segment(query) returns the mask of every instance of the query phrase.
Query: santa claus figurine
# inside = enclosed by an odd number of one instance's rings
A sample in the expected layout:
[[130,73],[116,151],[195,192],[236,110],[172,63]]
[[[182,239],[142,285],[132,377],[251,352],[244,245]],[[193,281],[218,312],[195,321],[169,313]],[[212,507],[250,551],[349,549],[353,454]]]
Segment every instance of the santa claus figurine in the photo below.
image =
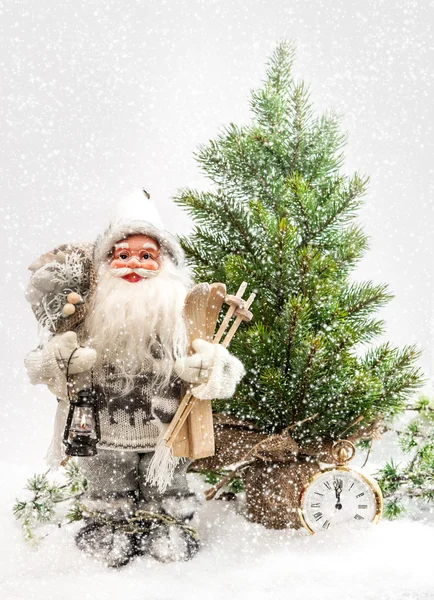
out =
[[145,192],[139,190],[120,203],[116,218],[93,246],[64,245],[44,255],[30,266],[32,276],[26,295],[44,331],[52,336],[27,356],[25,362],[31,383],[47,385],[58,401],[53,441],[49,453],[50,464],[56,467],[64,457],[63,434],[68,413],[71,381],[75,390],[92,386],[98,401],[100,432],[96,455],[76,459],[89,484],[82,504],[105,519],[89,519],[76,536],[77,547],[113,567],[123,566],[136,554],[148,554],[161,561],[188,560],[198,551],[199,543],[187,528],[171,527],[161,520],[146,533],[136,534],[125,533],[119,523],[125,522],[140,509],[172,517],[178,522],[189,523],[198,507],[198,500],[188,487],[186,473],[189,460],[176,460],[171,472],[158,474],[163,486],[155,487],[155,469],[169,468],[163,462],[155,465],[155,450],[178,407],[184,382],[193,383],[193,394],[200,399],[231,397],[244,373],[243,365],[223,347],[203,340],[193,341],[194,354],[187,356],[188,340],[183,315],[184,300],[192,284],[179,242],[166,231],[154,206]]

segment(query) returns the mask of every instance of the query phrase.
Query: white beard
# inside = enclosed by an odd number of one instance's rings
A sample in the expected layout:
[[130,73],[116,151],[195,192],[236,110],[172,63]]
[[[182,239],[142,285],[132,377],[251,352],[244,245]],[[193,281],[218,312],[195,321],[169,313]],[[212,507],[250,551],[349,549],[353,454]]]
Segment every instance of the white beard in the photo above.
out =
[[186,330],[182,314],[186,294],[191,285],[190,274],[186,267],[176,267],[169,258],[163,256],[160,271],[156,277],[132,283],[113,275],[108,264],[102,264],[98,271],[97,287],[84,325],[89,339],[89,345],[97,351],[98,357],[95,369],[105,364],[111,364],[126,379],[125,394],[132,389],[134,382],[134,376],[142,372],[152,371],[155,375],[157,385],[164,387],[169,383],[175,360],[185,355],[188,345]]

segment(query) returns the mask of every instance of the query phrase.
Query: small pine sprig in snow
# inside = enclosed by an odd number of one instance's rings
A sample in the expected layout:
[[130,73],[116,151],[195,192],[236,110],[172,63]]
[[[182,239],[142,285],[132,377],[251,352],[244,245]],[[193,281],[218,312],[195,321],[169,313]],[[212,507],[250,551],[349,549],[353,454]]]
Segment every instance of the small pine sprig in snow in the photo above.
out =
[[[48,478],[49,471],[43,474],[36,474],[27,480],[26,489],[32,494],[29,500],[17,500],[13,507],[13,512],[16,519],[20,521],[24,538],[29,544],[36,545],[39,540],[36,531],[38,525],[59,523],[55,507],[60,503],[78,499],[86,489],[88,483],[81,473],[76,462],[69,461],[64,471],[66,483],[62,484],[51,482]],[[67,515],[67,523],[72,521],[73,508]]]
[[413,406],[408,406],[407,409],[418,413],[416,418],[411,421],[403,431],[397,431],[401,450],[412,457],[407,463],[398,464],[391,459],[377,472],[376,477],[385,497],[385,506],[384,513],[386,518],[394,519],[406,513],[405,499],[418,499],[430,503],[434,503],[434,402],[425,396],[421,396]]

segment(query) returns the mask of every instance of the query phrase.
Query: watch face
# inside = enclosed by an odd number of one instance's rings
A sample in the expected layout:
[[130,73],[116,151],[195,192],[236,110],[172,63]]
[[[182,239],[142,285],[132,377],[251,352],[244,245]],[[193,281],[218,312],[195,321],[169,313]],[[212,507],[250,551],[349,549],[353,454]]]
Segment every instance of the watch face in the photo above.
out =
[[356,471],[342,467],[327,470],[317,475],[309,485],[303,494],[301,505],[302,517],[308,529],[312,532],[316,532],[345,523],[355,527],[362,527],[369,523],[377,522],[381,514],[381,493],[375,484]]

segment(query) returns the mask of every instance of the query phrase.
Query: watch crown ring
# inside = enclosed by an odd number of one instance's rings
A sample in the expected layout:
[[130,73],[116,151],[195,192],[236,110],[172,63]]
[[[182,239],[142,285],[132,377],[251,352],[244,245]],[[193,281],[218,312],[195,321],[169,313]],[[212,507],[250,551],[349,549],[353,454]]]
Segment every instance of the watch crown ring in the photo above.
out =
[[351,460],[355,456],[356,450],[354,444],[348,440],[338,440],[333,443],[331,453],[337,465],[343,465]]

